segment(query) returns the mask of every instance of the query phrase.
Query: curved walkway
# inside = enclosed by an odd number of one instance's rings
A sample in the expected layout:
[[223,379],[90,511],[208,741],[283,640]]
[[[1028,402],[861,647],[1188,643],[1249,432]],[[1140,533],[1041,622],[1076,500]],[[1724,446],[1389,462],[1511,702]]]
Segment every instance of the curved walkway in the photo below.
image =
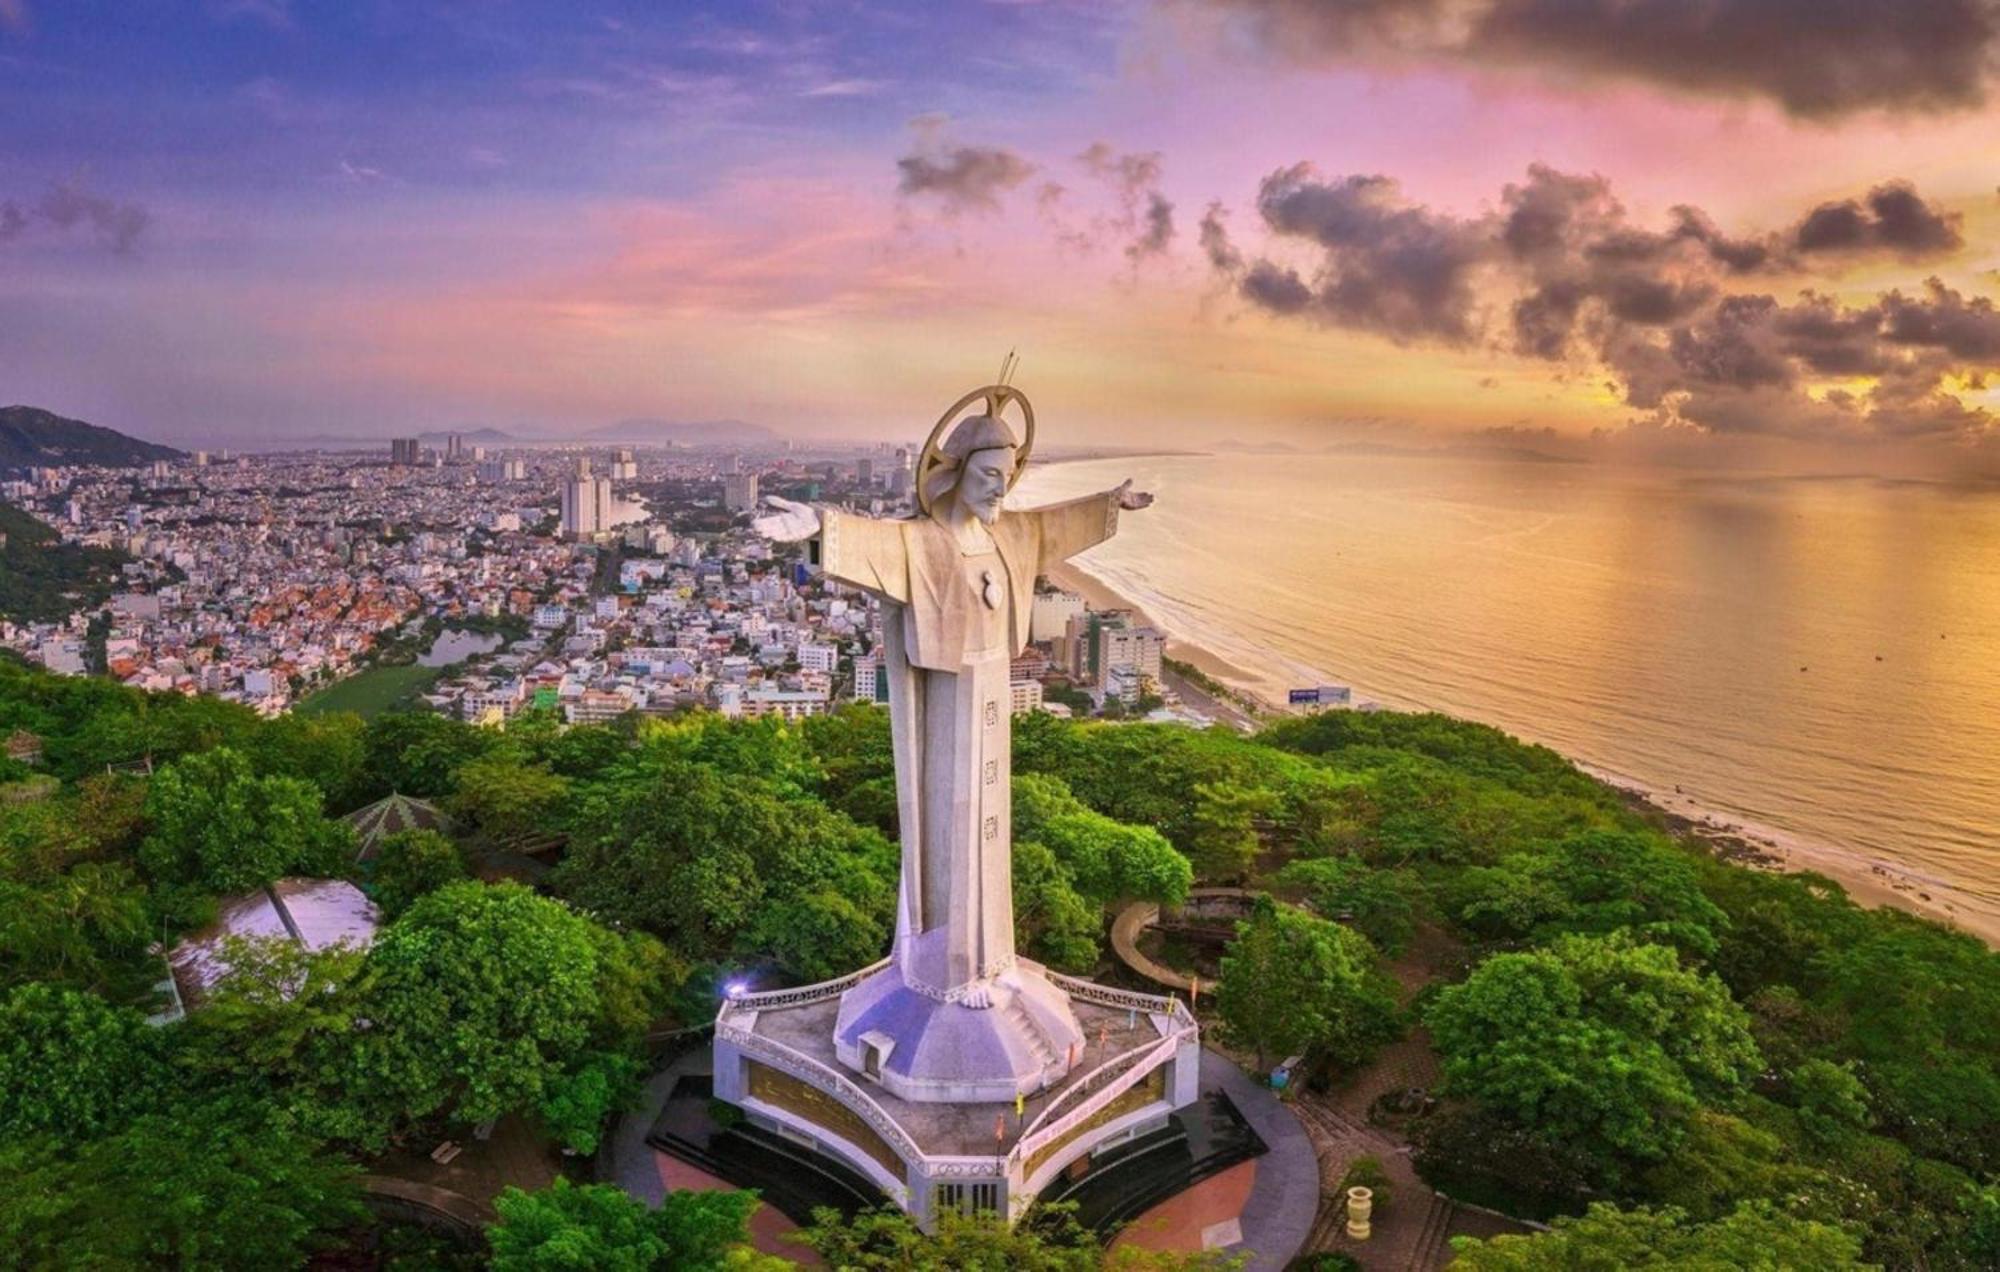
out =
[[1214,1248],[1246,1255],[1248,1272],[1279,1272],[1304,1248],[1321,1204],[1319,1163],[1311,1138],[1292,1110],[1217,1051],[1202,1049],[1201,1091],[1225,1093],[1267,1146],[1266,1154],[1234,1167],[1158,1204],[1129,1223],[1112,1243],[1166,1250],[1195,1251],[1212,1242]]
[[[1139,950],[1137,942],[1144,931],[1160,921],[1160,907],[1157,903],[1140,901],[1129,905],[1115,916],[1111,929],[1111,941],[1115,954],[1126,966],[1138,974],[1166,988],[1194,994],[1194,978],[1160,964]],[[1244,900],[1257,894],[1242,888],[1202,888],[1191,891],[1186,908],[1193,908],[1202,900]],[[1214,980],[1200,980],[1199,993],[1211,993],[1217,984]]]

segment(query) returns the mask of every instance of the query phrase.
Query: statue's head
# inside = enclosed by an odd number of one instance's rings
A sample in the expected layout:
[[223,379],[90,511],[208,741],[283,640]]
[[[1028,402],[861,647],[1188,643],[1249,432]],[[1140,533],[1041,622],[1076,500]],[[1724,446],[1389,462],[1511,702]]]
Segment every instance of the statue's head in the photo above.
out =
[[926,502],[936,516],[942,514],[953,498],[986,525],[994,524],[1020,464],[1020,451],[1014,435],[1006,422],[988,414],[961,419],[938,450],[939,462],[926,477]]

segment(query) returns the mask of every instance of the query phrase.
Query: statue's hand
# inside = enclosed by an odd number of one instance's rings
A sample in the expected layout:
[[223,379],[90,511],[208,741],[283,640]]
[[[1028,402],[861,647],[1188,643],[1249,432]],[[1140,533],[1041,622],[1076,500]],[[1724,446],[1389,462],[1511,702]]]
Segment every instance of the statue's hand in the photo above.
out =
[[821,519],[817,510],[808,504],[789,500],[773,495],[764,497],[761,502],[769,511],[752,519],[751,527],[755,532],[774,541],[789,542],[807,539],[818,533],[821,527]]
[[1132,481],[1128,478],[1114,493],[1117,499],[1119,507],[1124,510],[1138,510],[1150,506],[1154,501],[1154,497],[1151,493],[1132,490]]

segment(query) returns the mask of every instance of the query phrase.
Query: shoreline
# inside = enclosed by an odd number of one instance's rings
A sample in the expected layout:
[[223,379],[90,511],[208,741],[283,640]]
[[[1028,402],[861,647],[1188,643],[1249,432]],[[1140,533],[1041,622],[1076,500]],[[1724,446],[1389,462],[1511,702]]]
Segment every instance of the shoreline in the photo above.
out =
[[[1980,908],[1982,903],[1943,880],[1927,877],[1899,864],[1874,858],[1708,806],[1678,790],[1666,791],[1575,756],[1564,755],[1575,767],[1620,792],[1627,800],[1655,815],[1677,839],[1705,847],[1713,856],[1745,867],[1779,873],[1817,873],[1837,883],[1858,906],[1895,908],[1977,938],[1993,950],[2000,950],[2000,913]],[[1047,572],[1051,584],[1083,595],[1093,609],[1132,609],[1143,622],[1167,633],[1167,655],[1190,664],[1257,704],[1264,715],[1294,715],[1288,706],[1268,701],[1252,674],[1201,645],[1196,638],[1178,635],[1152,617],[1144,606],[1125,596],[1074,561],[1066,561]]]

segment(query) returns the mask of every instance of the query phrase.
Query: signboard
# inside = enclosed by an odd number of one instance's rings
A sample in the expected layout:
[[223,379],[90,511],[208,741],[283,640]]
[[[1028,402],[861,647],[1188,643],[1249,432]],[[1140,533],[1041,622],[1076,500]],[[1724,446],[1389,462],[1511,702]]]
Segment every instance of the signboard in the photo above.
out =
[[1348,704],[1351,700],[1351,690],[1344,686],[1325,685],[1312,688],[1292,689],[1288,692],[1288,703],[1295,706],[1328,706]]

